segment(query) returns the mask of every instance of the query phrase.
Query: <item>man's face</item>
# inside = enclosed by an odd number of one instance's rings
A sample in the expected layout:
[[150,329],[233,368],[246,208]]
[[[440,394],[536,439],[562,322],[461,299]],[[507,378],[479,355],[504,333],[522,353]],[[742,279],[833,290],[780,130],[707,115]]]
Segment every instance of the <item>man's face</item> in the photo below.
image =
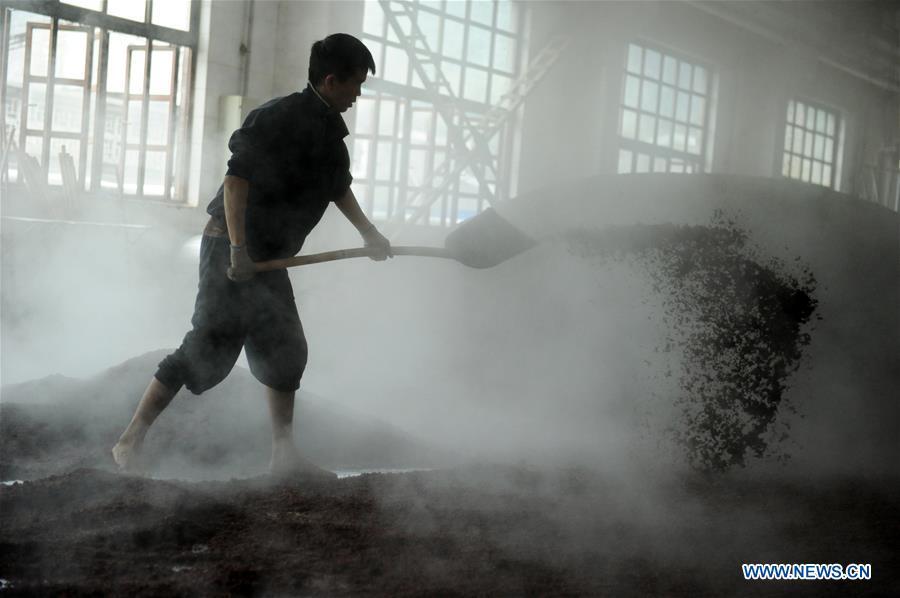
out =
[[339,112],[344,112],[351,107],[354,102],[361,94],[361,87],[367,77],[367,71],[363,70],[359,70],[342,82],[334,74],[329,74],[325,79],[321,87],[320,92],[329,103],[333,109]]

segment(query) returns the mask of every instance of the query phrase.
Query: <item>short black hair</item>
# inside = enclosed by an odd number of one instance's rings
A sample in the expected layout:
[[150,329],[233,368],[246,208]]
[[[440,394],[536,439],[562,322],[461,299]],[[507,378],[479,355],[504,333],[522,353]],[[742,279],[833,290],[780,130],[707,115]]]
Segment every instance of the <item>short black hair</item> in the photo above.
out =
[[339,81],[344,81],[359,70],[370,71],[374,75],[376,71],[374,60],[370,51],[360,40],[351,35],[343,33],[335,33],[322,40],[316,41],[311,48],[308,77],[313,86],[320,84],[329,74],[334,74]]

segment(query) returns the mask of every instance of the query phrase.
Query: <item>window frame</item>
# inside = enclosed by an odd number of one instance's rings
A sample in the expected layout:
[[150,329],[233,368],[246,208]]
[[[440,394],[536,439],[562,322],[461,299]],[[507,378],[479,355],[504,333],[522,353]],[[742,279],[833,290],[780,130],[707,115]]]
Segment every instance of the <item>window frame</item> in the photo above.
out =
[[[713,126],[712,119],[715,112],[716,82],[716,71],[710,62],[658,43],[642,38],[634,38],[625,42],[622,58],[617,110],[616,127],[617,148],[615,170],[620,174],[655,173],[707,173],[711,158]],[[685,150],[659,144],[659,126],[661,119],[672,123],[672,136],[674,140],[676,126],[680,125],[685,127]],[[655,111],[651,112],[643,108],[644,80],[658,84]],[[648,115],[654,119],[653,142],[639,140],[641,115]],[[646,75],[647,49],[660,55],[659,78],[651,78]],[[673,113],[671,117],[664,116],[660,111],[664,86],[672,87],[673,91]],[[691,123],[691,113],[695,95],[702,97],[705,103],[701,124]],[[638,80],[638,93],[635,106],[626,105],[627,84],[629,75]],[[677,104],[679,91],[688,93],[687,120],[681,122],[677,117]],[[629,50],[632,45],[641,48],[641,64],[639,73],[629,69]],[[625,110],[635,113],[635,138],[629,138],[623,134]],[[675,84],[666,83],[664,77],[664,66],[666,57],[676,60]],[[691,65],[691,80],[688,87],[682,87],[678,79],[681,62]],[[691,128],[700,130],[699,148],[697,154],[687,150]],[[695,91],[694,83],[698,66],[707,73],[704,92]],[[630,169],[624,172],[620,169],[623,151],[629,153]],[[641,157],[648,157],[648,169],[639,171],[638,164]],[[661,172],[653,166],[657,160],[664,160],[664,168]],[[677,161],[681,163],[682,171],[672,171],[673,164]]]
[[[21,11],[50,18],[50,52],[48,70],[48,90],[56,80],[54,64],[58,33],[61,28],[73,27],[91,29],[90,39],[99,39],[98,64],[96,70],[96,80],[90,83],[96,88],[96,102],[83,101],[84,118],[92,129],[80,135],[79,185],[84,190],[87,171],[86,151],[91,139],[90,178],[89,190],[98,194],[109,187],[102,185],[103,149],[110,133],[105,130],[107,101],[107,77],[110,33],[121,34],[143,38],[145,55],[142,117],[137,187],[134,194],[124,194],[124,175],[121,171],[116,183],[120,196],[182,205],[188,203],[186,173],[178,164],[185,164],[189,157],[183,154],[175,163],[174,153],[179,150],[186,154],[190,153],[190,135],[194,79],[199,42],[200,1],[190,0],[189,31],[184,31],[152,24],[153,0],[146,0],[144,21],[140,22],[107,14],[108,0],[102,0],[101,10],[94,10],[54,0],[5,0],[0,11],[3,23],[0,51],[0,105],[6,104],[11,11]],[[155,42],[165,43],[176,54],[172,77],[176,82],[181,75],[184,95],[180,112],[169,110],[170,120],[167,135],[168,142],[163,195],[148,195],[142,191],[146,173],[148,105],[152,98],[148,92],[151,73],[151,59],[155,49],[162,49]],[[49,138],[56,136],[46,125],[52,121],[53,93],[47,98],[41,162],[45,180],[49,171]],[[23,141],[27,124],[27,106],[22,106],[21,115],[22,126],[16,136]],[[6,110],[0,116],[1,128],[6,131]],[[180,90],[173,85],[170,90],[173,103]],[[86,67],[86,79],[90,78],[92,64]],[[23,81],[29,79],[27,63]],[[123,144],[121,160],[125,159],[126,148]],[[88,51],[93,58],[93,48],[88,44]],[[181,63],[182,54],[188,59]],[[23,88],[23,99],[28,92]],[[125,98],[128,91],[126,80]]]
[[[425,151],[422,184],[435,172],[443,161],[454,155],[449,135],[445,130],[444,139],[438,139],[438,129],[446,124],[423,84],[416,84],[417,75],[410,59],[406,61],[406,73],[401,83],[385,76],[388,72],[387,57],[390,48],[408,55],[407,51],[399,42],[386,18],[380,15],[380,36],[366,30],[366,14],[360,37],[372,50],[377,65],[381,65],[381,76],[368,84],[363,97],[373,102],[371,130],[361,131],[358,122],[354,123],[352,155],[357,156],[356,144],[361,140],[369,145],[367,164],[359,164],[355,184],[362,188],[360,202],[368,216],[383,221],[392,221],[410,216],[408,201],[422,186],[411,186],[406,177],[392,175],[409,171],[411,153]],[[441,66],[450,65],[459,70],[459,80],[451,87],[458,104],[471,120],[487,113],[493,105],[497,77],[506,78],[509,90],[521,74],[520,58],[525,42],[521,29],[524,22],[523,8],[510,5],[512,12],[509,28],[500,27],[500,2],[491,0],[491,25],[472,19],[472,3],[466,0],[463,16],[448,13],[446,1],[437,6],[414,3],[417,25],[421,28],[420,14],[426,13],[437,20],[437,37],[428,39],[429,46]],[[427,226],[451,226],[460,221],[460,204],[475,203],[476,214],[487,206],[487,201],[476,191],[472,193],[463,191],[460,179],[471,169],[466,169],[431,206],[429,214],[424,220]],[[510,175],[509,151],[501,152],[501,148],[512,148],[514,139],[508,127],[496,134],[490,144],[496,164],[497,181],[490,181],[499,197]],[[473,26],[489,31],[490,37],[486,66],[471,61],[469,54],[469,31]],[[444,56],[442,48],[448,21],[463,26],[463,34],[459,58]],[[376,178],[377,145],[393,139],[390,157],[392,171],[388,181]],[[466,97],[466,87],[470,84],[469,67],[487,74],[483,103]],[[386,100],[397,102],[392,134],[378,133],[382,104]],[[431,114],[425,142],[413,141],[413,113],[425,111]],[[508,38],[513,44],[507,70],[496,66],[497,36]],[[382,217],[382,206],[375,206],[376,189],[388,188],[386,203],[386,217]],[[381,10],[381,2],[366,3],[366,10],[371,4],[375,10]],[[403,104],[402,119],[398,117],[399,104]]]
[[[778,146],[779,151],[774,152],[778,158],[776,164],[776,173],[780,176],[787,179],[820,186],[835,190],[839,188],[841,167],[840,163],[843,129],[845,121],[842,111],[835,107],[819,101],[811,99],[801,94],[797,94],[789,98],[785,105],[783,113],[782,132]],[[803,105],[807,109],[811,108],[825,113],[826,119],[830,114],[834,119],[834,132],[832,136],[827,133],[827,120],[825,131],[819,131],[814,121],[812,130],[805,127],[805,123],[799,125],[794,121],[798,103]],[[789,128],[798,129],[804,132],[804,141],[807,134],[813,135],[811,155],[806,155],[801,145],[800,154],[786,148]],[[827,141],[830,137],[832,143],[831,162],[825,159],[819,160],[815,158],[815,137],[818,133],[823,135]],[[815,162],[819,162],[830,167],[830,176],[827,183],[812,181],[813,166]],[[798,177],[791,176],[789,164],[785,174],[785,160],[789,157],[797,157],[800,162],[801,173]],[[807,158],[810,162],[809,178],[804,179],[802,175],[802,162]],[[795,132],[792,130],[792,146]],[[790,112],[793,104],[793,113]]]

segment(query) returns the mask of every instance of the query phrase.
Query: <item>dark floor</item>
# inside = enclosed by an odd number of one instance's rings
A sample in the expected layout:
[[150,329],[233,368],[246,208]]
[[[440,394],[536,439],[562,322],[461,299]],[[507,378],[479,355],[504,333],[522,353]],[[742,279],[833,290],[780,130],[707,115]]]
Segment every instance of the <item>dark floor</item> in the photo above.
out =
[[[227,482],[172,482],[128,477],[90,469],[2,488],[0,503],[0,578],[6,595],[459,595],[719,596],[731,595],[900,596],[900,567],[896,539],[900,485],[897,481],[853,479],[802,483],[729,477],[672,479],[655,484],[575,470],[539,471],[491,466],[474,466],[444,471],[371,475],[328,482],[259,478]],[[743,581],[741,562],[872,563],[872,581]]]

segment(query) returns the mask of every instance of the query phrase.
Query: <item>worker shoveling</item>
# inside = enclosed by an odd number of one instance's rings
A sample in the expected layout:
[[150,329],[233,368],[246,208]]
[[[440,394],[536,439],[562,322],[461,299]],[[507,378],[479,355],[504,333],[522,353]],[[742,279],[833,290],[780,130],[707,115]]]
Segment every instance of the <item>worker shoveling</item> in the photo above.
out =
[[[671,342],[655,351],[678,353],[680,366],[676,375],[679,393],[669,399],[675,406],[680,420],[670,422],[669,431],[684,450],[690,464],[702,470],[720,470],[745,463],[749,457],[786,456],[771,442],[779,410],[792,408],[783,403],[788,377],[798,366],[802,351],[811,339],[805,328],[816,307],[814,275],[804,266],[796,276],[787,272],[785,264],[773,259],[766,262],[749,246],[747,233],[718,211],[708,226],[639,225],[601,229],[573,229],[543,241],[552,244],[562,243],[570,254],[582,259],[599,258],[599,271],[607,260],[624,260],[652,281],[652,287],[660,296],[664,311],[661,321]],[[447,258],[475,268],[493,267],[534,247],[539,243],[509,223],[491,208],[463,223],[448,235],[444,248],[416,247],[393,247],[393,254]],[[257,265],[262,269],[288,267],[370,255],[371,249],[361,248],[297,257]]]

